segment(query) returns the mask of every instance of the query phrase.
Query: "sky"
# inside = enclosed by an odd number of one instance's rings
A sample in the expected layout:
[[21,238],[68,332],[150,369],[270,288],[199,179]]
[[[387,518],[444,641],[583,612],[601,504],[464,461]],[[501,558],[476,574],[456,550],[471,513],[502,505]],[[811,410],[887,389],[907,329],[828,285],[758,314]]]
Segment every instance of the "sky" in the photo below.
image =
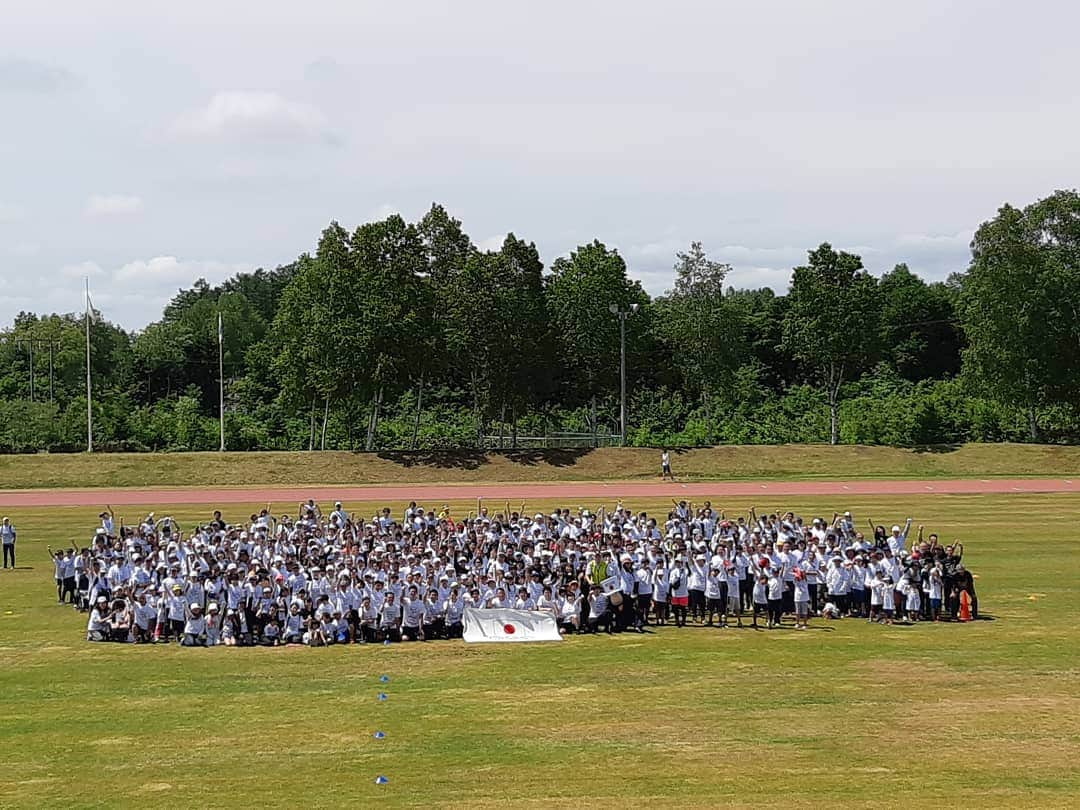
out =
[[1080,183],[1080,4],[1069,2],[838,1],[745,3],[638,0],[528,3],[426,0],[412,3],[243,0],[165,4],[114,0],[5,0],[0,52],[0,328],[21,311],[80,311],[87,276],[95,305],[108,319],[135,330],[158,318],[166,300],[201,276],[218,282],[238,271],[280,265],[315,247],[320,231],[334,218],[349,227],[395,212],[416,221],[436,200],[461,221],[478,246],[497,247],[508,231],[536,243],[546,264],[594,238],[618,249],[648,291],[657,295],[672,287],[675,253],[700,240],[711,257],[732,264],[731,284],[785,290],[792,270],[822,240],[858,253],[878,275],[901,261],[931,281],[966,267],[972,232],[1005,202],[1021,205]]

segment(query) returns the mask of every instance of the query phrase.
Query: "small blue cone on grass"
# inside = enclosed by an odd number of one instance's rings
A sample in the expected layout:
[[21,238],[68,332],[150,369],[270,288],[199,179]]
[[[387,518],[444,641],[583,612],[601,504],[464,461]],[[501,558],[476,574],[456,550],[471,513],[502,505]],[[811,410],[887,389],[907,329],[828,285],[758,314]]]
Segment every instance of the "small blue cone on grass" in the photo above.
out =
[[383,643],[385,647],[386,646],[390,646],[391,644],[391,640],[389,639],[385,639]]
[[380,676],[380,682],[384,683],[388,683],[390,680],[389,676],[384,674],[384,675]]
[[386,776],[380,775],[375,778],[375,784],[384,785],[389,783],[389,779]]
[[376,739],[383,739],[387,736],[386,735],[383,731],[379,730],[381,731],[377,731],[372,735]]
[[381,701],[385,701],[388,699],[388,695],[385,693],[379,693],[377,697],[379,698],[377,699]]

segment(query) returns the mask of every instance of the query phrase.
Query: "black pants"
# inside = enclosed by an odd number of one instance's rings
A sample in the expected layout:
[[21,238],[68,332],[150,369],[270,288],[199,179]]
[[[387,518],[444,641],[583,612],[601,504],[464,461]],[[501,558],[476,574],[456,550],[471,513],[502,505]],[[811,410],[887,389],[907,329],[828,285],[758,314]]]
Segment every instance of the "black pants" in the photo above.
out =
[[784,613],[790,614],[794,614],[794,591],[792,583],[785,582],[783,595],[781,600],[782,604],[782,609]]
[[587,623],[587,628],[590,633],[597,633],[602,627],[608,634],[612,633],[612,615],[610,611],[605,611],[601,616],[597,617],[589,616]]
[[817,583],[808,583],[808,587],[810,598],[810,610],[815,614],[820,610],[819,599],[819,587]]
[[769,622],[778,625],[780,624],[783,612],[783,599],[768,599]]
[[752,594],[754,582],[752,578],[747,577],[740,581],[740,588],[741,606],[744,611],[750,610],[753,606]]
[[15,559],[15,544],[3,544],[3,567],[8,568],[8,560],[10,556],[11,567],[14,568],[16,564]]
[[76,604],[76,581],[74,576],[63,579],[61,588],[60,601],[68,601],[66,597],[70,596],[70,604]]
[[652,602],[652,593],[645,595],[639,594],[636,598],[637,626],[641,627],[648,624],[649,612]]
[[706,609],[706,602],[704,590],[689,589],[689,611],[691,619],[695,619],[699,618],[704,621]]

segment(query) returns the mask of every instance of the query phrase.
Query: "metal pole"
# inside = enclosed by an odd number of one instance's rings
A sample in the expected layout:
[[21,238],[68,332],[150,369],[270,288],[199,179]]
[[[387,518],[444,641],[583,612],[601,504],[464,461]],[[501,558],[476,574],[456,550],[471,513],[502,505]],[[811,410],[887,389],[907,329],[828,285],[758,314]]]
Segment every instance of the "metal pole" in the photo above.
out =
[[224,397],[223,358],[223,322],[221,313],[219,310],[218,316],[219,372],[219,417],[220,439],[219,451],[224,453],[225,449]]
[[32,338],[27,341],[29,352],[29,372],[30,394],[30,401],[33,402],[35,398],[34,383],[34,369],[33,350],[34,340]]
[[49,347],[49,401],[51,405],[54,401],[54,354],[55,342],[50,342]]
[[629,313],[619,312],[620,330],[620,372],[621,394],[620,424],[621,432],[621,445],[626,446],[626,357],[625,330],[626,318]]
[[86,349],[86,387],[87,409],[87,453],[93,453],[92,406],[91,363],[90,334],[90,304],[88,278],[86,280],[85,323]]

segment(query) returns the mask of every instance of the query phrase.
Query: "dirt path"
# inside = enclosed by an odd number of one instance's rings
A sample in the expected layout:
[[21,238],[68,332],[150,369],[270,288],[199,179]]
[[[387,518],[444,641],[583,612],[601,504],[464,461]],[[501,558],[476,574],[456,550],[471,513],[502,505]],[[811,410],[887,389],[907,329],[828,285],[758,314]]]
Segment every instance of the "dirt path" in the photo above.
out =
[[857,495],[905,495],[1021,493],[1080,493],[1080,479],[971,479],[961,480],[760,481],[695,483],[643,482],[530,483],[462,485],[324,486],[296,488],[156,489],[17,490],[0,492],[0,507],[134,505],[261,503],[294,504],[312,498],[321,502],[340,500],[349,502],[372,501],[387,503],[414,500],[429,507],[439,501],[484,498],[495,500],[564,499],[571,503],[581,499],[681,498],[696,500],[780,496]]

